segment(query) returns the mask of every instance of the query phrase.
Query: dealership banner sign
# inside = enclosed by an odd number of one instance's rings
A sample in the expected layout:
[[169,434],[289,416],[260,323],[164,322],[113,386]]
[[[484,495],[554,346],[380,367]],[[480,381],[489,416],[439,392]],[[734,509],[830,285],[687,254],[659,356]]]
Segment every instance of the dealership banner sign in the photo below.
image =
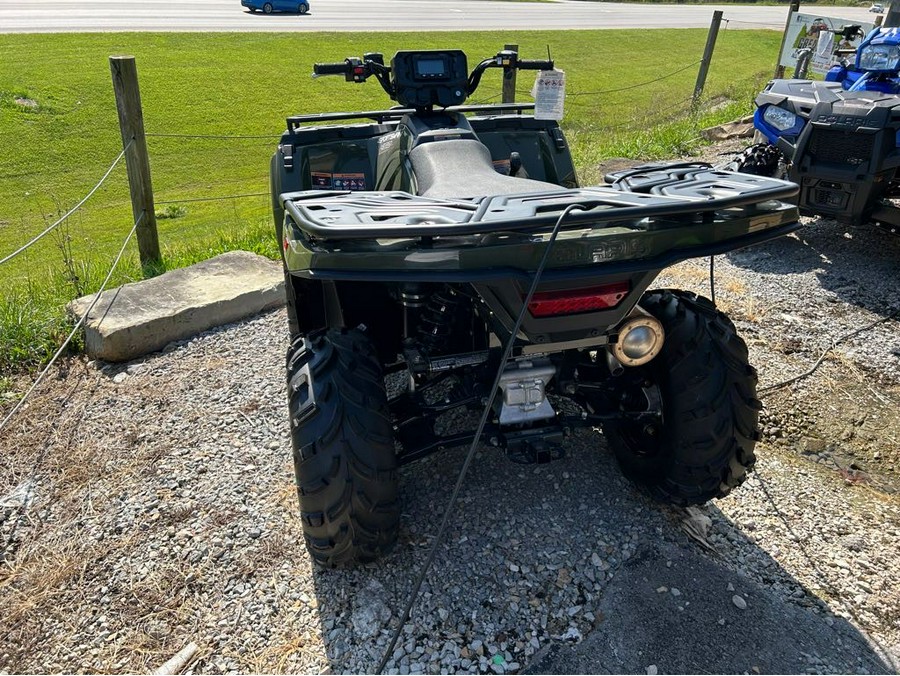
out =
[[831,67],[839,62],[840,58],[837,54],[838,49],[854,49],[859,46],[862,36],[849,40],[845,39],[842,34],[844,27],[856,25],[860,26],[863,33],[868,33],[875,24],[864,22],[855,22],[847,19],[828,17],[812,14],[792,13],[779,63],[786,68],[795,68],[799,56],[804,49],[810,49],[812,53],[810,71],[825,74]]

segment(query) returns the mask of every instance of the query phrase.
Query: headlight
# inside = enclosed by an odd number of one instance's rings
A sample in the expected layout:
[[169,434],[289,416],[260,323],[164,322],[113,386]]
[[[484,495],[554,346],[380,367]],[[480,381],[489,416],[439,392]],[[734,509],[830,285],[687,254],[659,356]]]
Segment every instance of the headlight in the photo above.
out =
[[763,114],[763,118],[766,122],[779,131],[785,131],[794,127],[797,121],[797,116],[793,113],[777,106],[771,105],[766,108]]
[[894,45],[870,45],[862,50],[859,59],[859,67],[864,70],[877,71],[889,71],[896,70],[900,64],[900,46]]

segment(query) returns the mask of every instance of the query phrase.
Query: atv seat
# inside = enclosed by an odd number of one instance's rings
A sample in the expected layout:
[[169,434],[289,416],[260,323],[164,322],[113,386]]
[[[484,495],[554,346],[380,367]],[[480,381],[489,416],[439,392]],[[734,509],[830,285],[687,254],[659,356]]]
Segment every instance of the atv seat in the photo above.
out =
[[414,148],[409,155],[418,184],[417,195],[434,198],[466,198],[493,195],[553,191],[559,191],[560,185],[524,178],[519,178],[500,174],[494,168],[488,148],[478,140],[436,141],[425,143]]

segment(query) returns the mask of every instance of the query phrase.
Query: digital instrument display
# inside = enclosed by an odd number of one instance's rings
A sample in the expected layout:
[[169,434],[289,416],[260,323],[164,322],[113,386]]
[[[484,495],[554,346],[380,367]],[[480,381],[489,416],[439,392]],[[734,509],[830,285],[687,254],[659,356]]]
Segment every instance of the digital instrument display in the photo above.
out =
[[416,73],[416,77],[434,78],[446,77],[446,64],[444,59],[440,58],[420,58],[415,63]]
[[467,97],[468,75],[466,55],[461,50],[425,50],[423,51],[398,51],[391,60],[391,83],[395,93],[393,98],[404,107],[430,109],[436,106],[442,108],[462,104]]

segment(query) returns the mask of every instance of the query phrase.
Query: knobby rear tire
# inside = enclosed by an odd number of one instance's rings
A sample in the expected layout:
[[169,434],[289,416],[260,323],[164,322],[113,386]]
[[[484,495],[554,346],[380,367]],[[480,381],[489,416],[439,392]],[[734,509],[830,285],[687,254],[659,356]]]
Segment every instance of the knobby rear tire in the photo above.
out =
[[731,321],[705,298],[681,290],[650,291],[641,301],[641,307],[662,322],[666,336],[663,349],[656,358],[641,368],[646,381],[659,389],[663,419],[661,428],[648,436],[645,426],[623,420],[606,424],[604,431],[625,475],[648,490],[653,497],[665,502],[683,506],[701,504],[713,498],[723,497],[743,482],[755,463],[754,447],[760,436],[758,422],[761,405],[756,396],[757,373],[749,363],[747,348]]
[[294,467],[304,535],[308,550],[316,562],[328,566],[368,562],[389,551],[397,541],[400,515],[397,468],[392,426],[381,367],[374,347],[363,331],[342,329],[321,331],[295,339],[288,352],[287,373]]

